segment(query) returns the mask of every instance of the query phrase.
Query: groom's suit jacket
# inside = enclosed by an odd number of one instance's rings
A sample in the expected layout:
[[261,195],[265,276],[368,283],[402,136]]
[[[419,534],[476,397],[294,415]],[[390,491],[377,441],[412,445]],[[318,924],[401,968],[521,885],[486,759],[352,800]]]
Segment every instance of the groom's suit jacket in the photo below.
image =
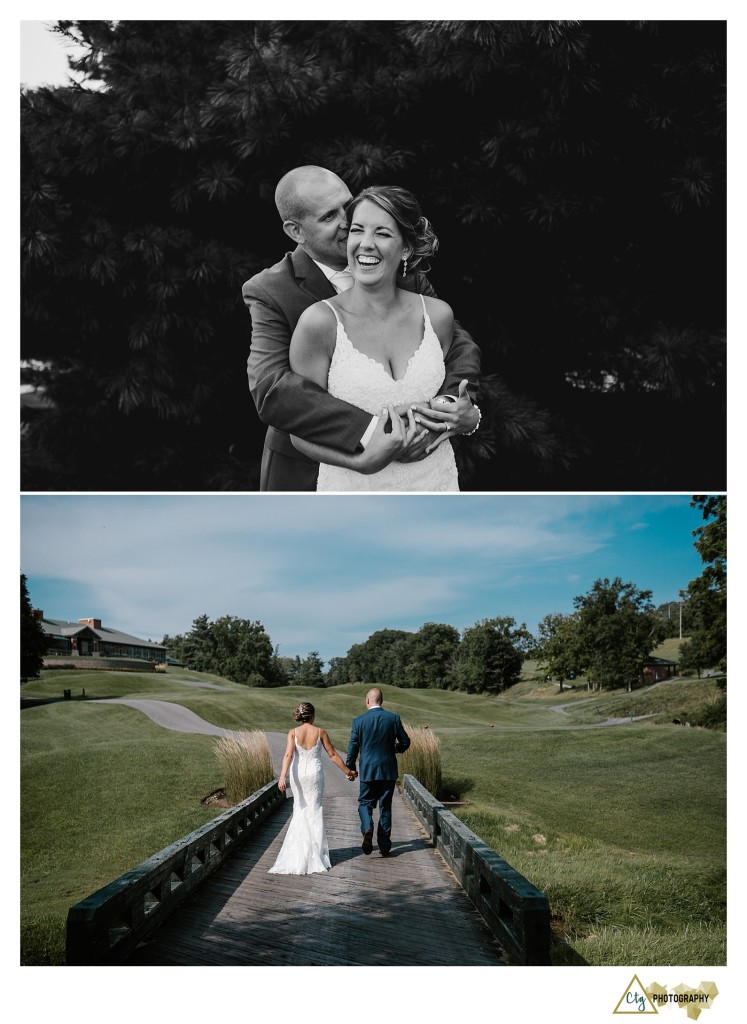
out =
[[[354,453],[371,419],[370,414],[332,396],[313,382],[292,372],[289,366],[290,340],[302,312],[312,304],[336,294],[333,286],[300,245],[278,263],[254,276],[242,286],[242,296],[251,314],[252,326],[251,345],[247,368],[250,390],[260,418],[268,426],[262,462],[261,490],[315,490],[318,465],[293,448],[289,435],[294,434],[309,441]],[[456,324],[454,338],[447,357],[445,379],[440,393],[456,393],[461,379],[467,379],[476,391],[480,368],[480,351],[467,332]],[[424,274],[417,273],[400,282],[400,287],[427,295],[436,294]]]
[[352,723],[346,763],[349,768],[355,769],[357,760],[360,755],[359,777],[362,782],[373,781],[396,781],[398,774],[396,754],[404,752],[410,745],[410,739],[402,724],[399,716],[380,707],[370,707],[365,713],[354,719]]

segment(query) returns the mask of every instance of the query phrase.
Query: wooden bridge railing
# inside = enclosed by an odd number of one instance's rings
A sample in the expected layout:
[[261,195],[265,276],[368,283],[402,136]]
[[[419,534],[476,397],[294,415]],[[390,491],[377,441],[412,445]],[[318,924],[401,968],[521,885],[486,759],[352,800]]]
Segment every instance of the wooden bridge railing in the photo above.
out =
[[71,908],[67,917],[66,961],[67,965],[97,965],[122,963],[142,939],[161,924],[178,905],[243,843],[269,815],[285,802],[285,794],[278,790],[277,781],[273,781],[233,808],[166,848]]
[[412,775],[404,775],[402,794],[413,809],[439,851],[482,917],[515,962],[526,965],[550,965],[551,930],[549,902],[544,894],[501,858],[440,803]]
[[[160,925],[193,890],[220,866],[286,799],[274,780],[236,806],[158,853],[69,909],[67,921],[66,958],[67,965],[99,965],[123,963],[141,941]],[[550,964],[550,908],[546,897],[485,844],[410,775],[405,775],[402,792],[406,802],[411,806],[468,896],[514,962],[529,965]]]

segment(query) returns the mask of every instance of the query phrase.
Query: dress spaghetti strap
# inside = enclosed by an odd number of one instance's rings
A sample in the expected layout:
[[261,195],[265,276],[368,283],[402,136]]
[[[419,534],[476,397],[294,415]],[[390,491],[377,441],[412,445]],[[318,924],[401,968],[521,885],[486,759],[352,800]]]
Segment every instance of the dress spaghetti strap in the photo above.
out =
[[433,330],[429,315],[426,307],[424,294],[420,293],[421,302],[423,311],[423,318],[424,324],[427,330],[428,325],[431,325],[431,330]]
[[334,306],[326,299],[322,299],[321,301],[328,305],[328,306],[333,312],[335,316],[337,323],[342,326],[342,323],[338,314]]

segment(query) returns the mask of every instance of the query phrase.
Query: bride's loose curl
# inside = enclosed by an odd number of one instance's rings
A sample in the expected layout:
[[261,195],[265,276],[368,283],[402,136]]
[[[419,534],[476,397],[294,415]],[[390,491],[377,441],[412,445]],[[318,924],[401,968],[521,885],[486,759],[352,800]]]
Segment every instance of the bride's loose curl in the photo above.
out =
[[439,246],[438,240],[428,219],[423,215],[418,201],[412,193],[405,189],[397,186],[372,186],[362,190],[346,207],[348,226],[352,223],[354,210],[363,200],[369,200],[385,211],[396,221],[407,247],[412,250],[407,259],[408,274],[416,270],[427,272],[430,268],[429,258],[435,255]]
[[315,708],[310,702],[301,702],[293,711],[293,718],[295,722],[306,723],[315,717]]

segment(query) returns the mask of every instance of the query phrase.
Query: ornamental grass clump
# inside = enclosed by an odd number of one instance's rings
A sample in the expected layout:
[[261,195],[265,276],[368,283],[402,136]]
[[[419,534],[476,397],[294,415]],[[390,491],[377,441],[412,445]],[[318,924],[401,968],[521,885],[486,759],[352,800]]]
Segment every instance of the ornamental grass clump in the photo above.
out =
[[411,740],[411,744],[407,751],[400,755],[399,761],[401,774],[412,774],[434,797],[439,795],[442,785],[441,746],[439,737],[430,729],[411,726],[407,723],[402,723]]
[[232,805],[236,805],[271,781],[274,777],[271,752],[266,734],[261,731],[250,731],[222,737],[215,743],[214,750],[223,775],[226,800]]

